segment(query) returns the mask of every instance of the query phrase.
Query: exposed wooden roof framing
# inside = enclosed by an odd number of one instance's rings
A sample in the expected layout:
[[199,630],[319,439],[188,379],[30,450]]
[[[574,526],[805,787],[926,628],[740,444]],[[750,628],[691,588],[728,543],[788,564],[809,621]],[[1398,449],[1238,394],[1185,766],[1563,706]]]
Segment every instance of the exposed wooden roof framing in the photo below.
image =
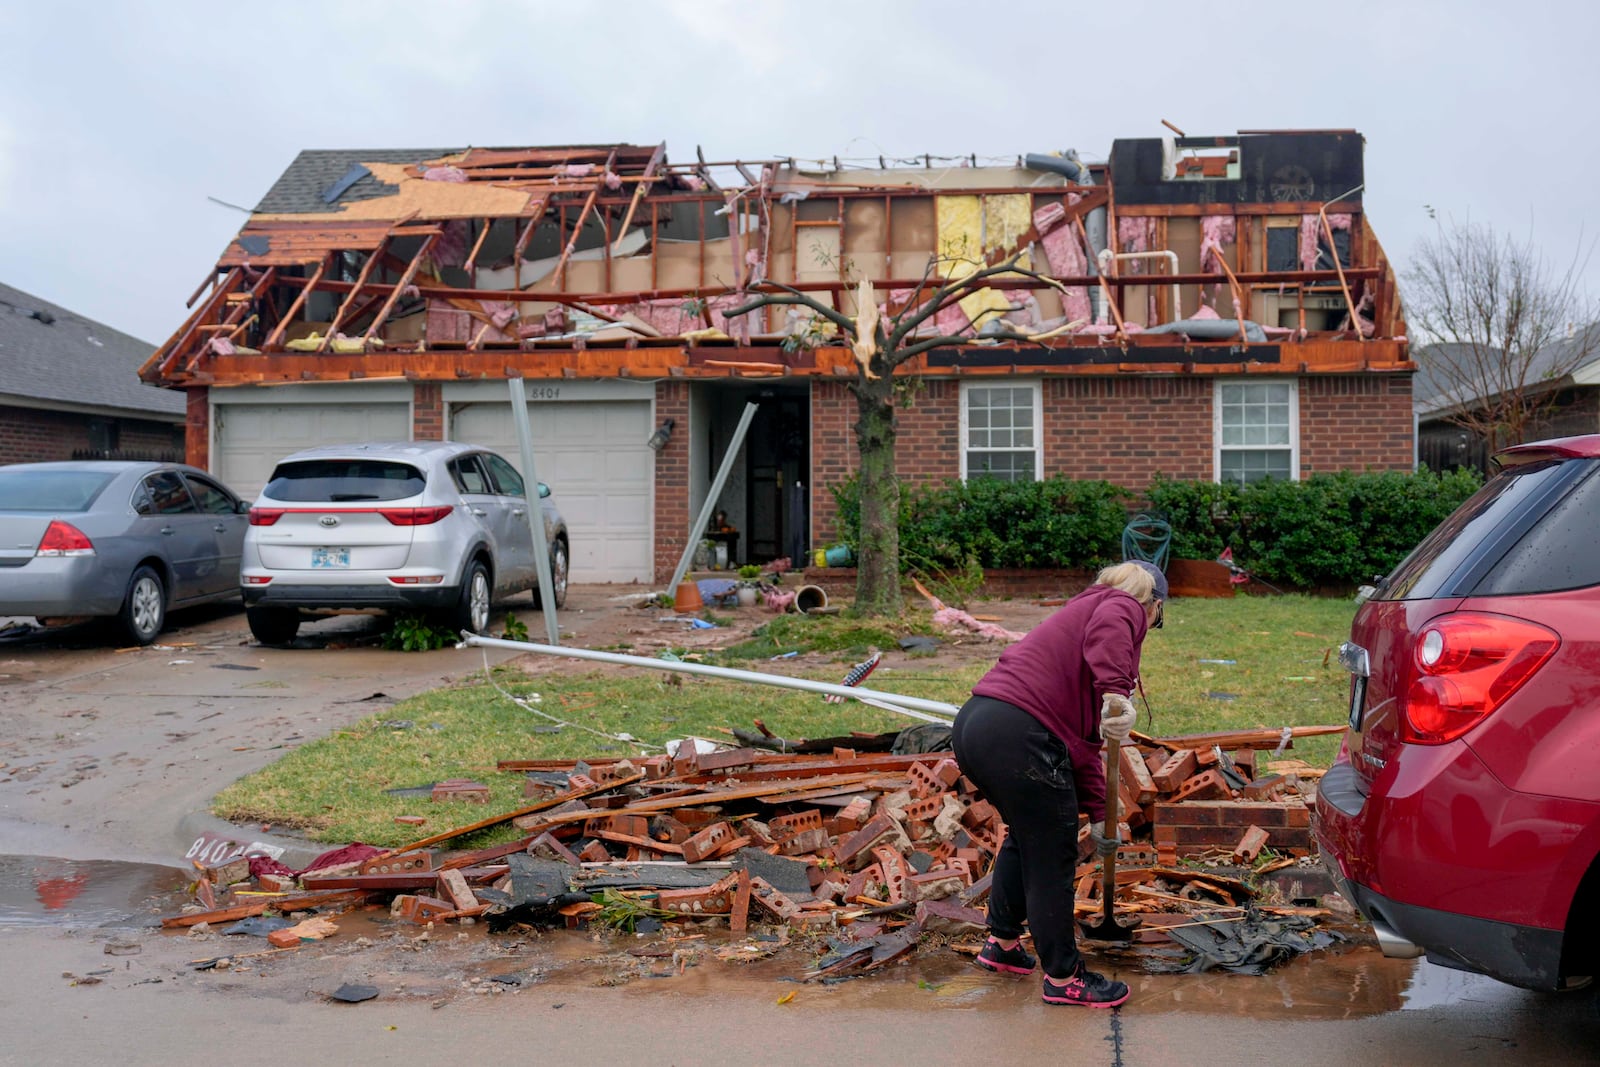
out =
[[[404,376],[418,379],[797,375],[854,376],[857,366],[846,345],[796,346],[784,321],[753,313],[748,324],[722,320],[720,311],[779,281],[853,316],[856,284],[865,275],[892,315],[918,305],[953,218],[978,219],[973,263],[992,265],[1026,252],[1040,277],[1005,276],[986,284],[1009,295],[1012,319],[1065,317],[1074,294],[1103,293],[1105,327],[1030,341],[979,339],[926,353],[900,372],[940,374],[1204,373],[1411,370],[1393,272],[1354,195],[1340,198],[1310,169],[1267,195],[1260,183],[1220,181],[1218,165],[1168,168],[1191,182],[1152,179],[1152,142],[1119,142],[1111,166],[1090,168],[1098,184],[1079,185],[1018,166],[805,171],[787,160],[669,163],[665,144],[445,150],[305,153],[274,186],[190,301],[197,309],[143,367],[141,377],[163,385],[295,381]],[[1208,298],[1225,319],[1234,307],[1275,316],[1265,342],[1238,333],[1216,341],[1143,331]],[[1359,171],[1359,134],[1327,131],[1215,139],[1232,150],[1221,172],[1312,138],[1338,145]],[[1107,253],[1123,252],[1119,220],[1134,223],[1144,249],[1177,250],[1180,273],[1168,274],[1152,261],[1113,264],[1101,277],[1087,218],[1107,214]],[[1221,215],[1234,235],[1208,270],[1197,233]],[[1049,242],[1069,242],[1070,273],[1049,264]],[[1324,208],[1335,199],[1346,240],[1337,236]],[[1000,238],[993,230],[1001,205],[1011,214]],[[1282,257],[1292,237],[1298,258],[1288,270]],[[743,179],[718,186],[712,171]],[[1307,241],[1321,250],[1307,270]],[[1307,318],[1307,293],[1323,311]],[[1211,141],[1178,140],[1179,152]]]

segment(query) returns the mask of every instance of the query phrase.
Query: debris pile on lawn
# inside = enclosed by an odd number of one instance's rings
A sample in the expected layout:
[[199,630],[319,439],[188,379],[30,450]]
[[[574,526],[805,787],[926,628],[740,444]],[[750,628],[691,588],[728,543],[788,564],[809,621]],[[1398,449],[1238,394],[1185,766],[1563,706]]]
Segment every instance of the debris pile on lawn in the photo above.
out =
[[[722,924],[738,935],[759,924],[827,934],[832,950],[806,977],[836,977],[876,969],[911,952],[923,932],[975,938],[983,931],[991,868],[1006,833],[997,812],[962,775],[950,751],[898,755],[840,747],[814,754],[739,749],[708,751],[683,743],[674,757],[579,761],[507,760],[498,769],[524,775],[528,805],[388,851],[354,845],[296,874],[265,860],[231,860],[201,868],[196,894],[206,908],[163,920],[167,928],[236,920],[270,911],[286,914],[388,900],[394,918],[418,925],[484,917],[495,928],[518,923],[578,926],[595,921],[625,930],[649,930],[664,922]],[[1306,795],[1317,772],[1292,761],[1256,761],[1259,750],[1288,748],[1292,737],[1338,729],[1313,727],[1156,739],[1137,735],[1123,749],[1115,911],[1144,917],[1135,942],[1178,954],[1177,964],[1252,968],[1317,939],[1286,936],[1325,913],[1313,907],[1274,907],[1243,881],[1179,859],[1202,857],[1260,869],[1291,864],[1312,850]],[[1100,911],[1101,881],[1087,824],[1081,829],[1075,905],[1083,917]],[[526,832],[517,841],[472,851],[436,852],[442,842],[508,821]],[[285,932],[275,943],[299,944]],[[1268,849],[1281,859],[1259,862]]]

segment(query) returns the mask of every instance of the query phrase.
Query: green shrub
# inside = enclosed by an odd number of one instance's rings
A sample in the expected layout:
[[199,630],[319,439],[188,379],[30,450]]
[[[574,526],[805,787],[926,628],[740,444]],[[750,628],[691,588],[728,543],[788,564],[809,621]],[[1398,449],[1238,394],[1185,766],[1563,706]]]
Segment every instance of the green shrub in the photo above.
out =
[[[1130,493],[1106,481],[1074,481],[1057,477],[1037,482],[1008,482],[984,478],[964,483],[954,480],[938,485],[903,488],[899,529],[903,569],[960,574],[973,567],[1041,568],[1101,565],[1118,560]],[[859,480],[830,487],[837,501],[840,536],[848,544],[859,544]]]
[[1252,573],[1269,582],[1305,587],[1359,584],[1386,573],[1477,488],[1481,481],[1474,471],[1458,471],[1442,476],[1429,472],[1389,472],[1314,474],[1301,482],[1263,481],[1240,490],[1232,542],[1236,560]]
[[1206,482],[1174,481],[1158,475],[1146,492],[1150,505],[1148,513],[1164,518],[1170,524],[1172,536],[1170,558],[1215,560],[1228,545],[1228,538],[1236,523],[1241,489],[1237,485]]

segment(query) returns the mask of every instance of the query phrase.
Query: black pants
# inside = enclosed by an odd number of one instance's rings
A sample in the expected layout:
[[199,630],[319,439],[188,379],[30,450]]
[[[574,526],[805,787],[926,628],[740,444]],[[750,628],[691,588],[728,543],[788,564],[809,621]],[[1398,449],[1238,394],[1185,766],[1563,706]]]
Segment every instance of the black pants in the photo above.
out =
[[1064,743],[1025,711],[1009,703],[975,695],[961,708],[953,727],[953,747],[960,769],[998,810],[1008,830],[994,865],[988,912],[990,933],[1003,940],[1018,938],[1027,922],[1045,974],[1058,980],[1074,975],[1080,959],[1075,945],[1074,882],[1077,855],[1078,807],[1069,754]]

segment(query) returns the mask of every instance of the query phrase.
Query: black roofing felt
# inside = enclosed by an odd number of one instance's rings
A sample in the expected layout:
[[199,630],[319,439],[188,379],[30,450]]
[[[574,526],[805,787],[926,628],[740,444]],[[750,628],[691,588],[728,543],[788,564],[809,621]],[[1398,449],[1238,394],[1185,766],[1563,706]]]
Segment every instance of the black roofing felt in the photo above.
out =
[[155,346],[12,287],[0,283],[0,394],[96,407],[120,408],[165,422],[185,412],[185,396],[180,392],[146,385],[137,378],[137,370],[154,351]]
[[[356,166],[366,162],[412,164],[462,151],[450,148],[415,148],[411,149],[367,149],[303,150],[294,160],[255,207],[255,212],[273,214],[337,213],[348,203],[394,195],[397,186],[382,182],[369,173],[355,173]],[[346,185],[331,200],[326,197],[340,185]]]

